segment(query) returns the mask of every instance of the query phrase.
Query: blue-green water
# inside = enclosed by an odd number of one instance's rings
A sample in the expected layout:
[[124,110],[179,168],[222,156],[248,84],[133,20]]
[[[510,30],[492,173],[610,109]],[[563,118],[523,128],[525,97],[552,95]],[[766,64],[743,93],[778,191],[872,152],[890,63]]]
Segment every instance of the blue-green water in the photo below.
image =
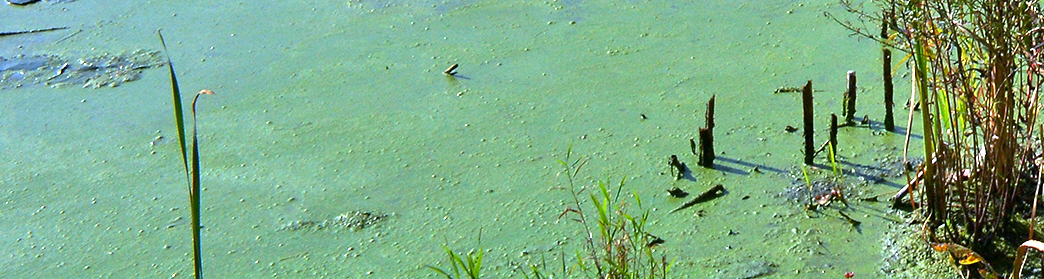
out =
[[[864,278],[883,276],[885,234],[898,219],[883,203],[855,202],[846,212],[863,222],[857,230],[831,209],[812,216],[784,194],[800,180],[801,134],[784,132],[784,126],[800,126],[800,97],[794,93],[772,94],[779,86],[799,86],[811,78],[816,88],[817,125],[824,128],[831,112],[839,113],[846,70],[857,71],[861,86],[859,113],[880,122],[883,115],[878,44],[852,37],[822,12],[843,13],[833,1],[696,1],[456,1],[118,2],[83,1],[0,7],[0,32],[68,25],[63,32],[0,38],[0,55],[53,54],[71,57],[160,47],[155,31],[162,28],[184,92],[211,89],[219,94],[201,99],[199,126],[203,163],[203,243],[207,277],[412,278],[434,275],[424,265],[445,265],[442,244],[460,252],[475,248],[479,230],[489,278],[519,277],[518,267],[577,251],[582,240],[580,225],[558,215],[573,204],[558,162],[572,143],[573,156],[590,159],[580,174],[578,187],[627,177],[626,195],[636,191],[651,212],[648,230],[667,241],[658,249],[674,262],[673,278],[738,278],[769,270],[779,277],[808,275],[838,278],[850,271]],[[0,91],[0,169],[3,173],[0,236],[0,278],[159,278],[192,276],[186,188],[174,130],[166,71],[152,68],[138,80],[110,89],[30,87]],[[876,127],[842,129],[839,154],[851,169],[902,156],[903,135],[883,132]],[[673,153],[695,168],[688,142],[702,125],[704,102],[716,94],[718,170],[694,169],[695,181],[671,179],[665,159]],[[360,230],[281,231],[295,220],[327,220],[351,210],[392,214],[381,224]],[[697,194],[715,184],[726,186],[728,195],[679,213],[667,214],[686,200],[669,198],[664,190],[676,186]],[[894,176],[882,183],[860,183],[852,177],[851,198],[891,193],[906,180]],[[456,78],[441,73],[452,64],[460,64]],[[897,112],[897,126],[906,125],[906,112]],[[907,81],[897,77],[897,92],[905,92]],[[817,129],[817,141],[825,141],[826,129]]]

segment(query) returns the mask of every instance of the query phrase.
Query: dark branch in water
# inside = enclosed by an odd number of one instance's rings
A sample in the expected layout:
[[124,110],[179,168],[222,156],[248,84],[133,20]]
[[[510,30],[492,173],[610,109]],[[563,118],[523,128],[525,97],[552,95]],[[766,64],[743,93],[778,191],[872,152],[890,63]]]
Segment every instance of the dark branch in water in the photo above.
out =
[[724,195],[726,190],[721,184],[718,184],[692,200],[673,210],[668,213],[673,213],[692,206],[696,204],[706,202],[718,197]]
[[55,27],[53,28],[38,29],[32,30],[14,31],[0,32],[0,37],[5,36],[16,35],[25,34],[36,33],[53,31],[67,29],[70,27]]

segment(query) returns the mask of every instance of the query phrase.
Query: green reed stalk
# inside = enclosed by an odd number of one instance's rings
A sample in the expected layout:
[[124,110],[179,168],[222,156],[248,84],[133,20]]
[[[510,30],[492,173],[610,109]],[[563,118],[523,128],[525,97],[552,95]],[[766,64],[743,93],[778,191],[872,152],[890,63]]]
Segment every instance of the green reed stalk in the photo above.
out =
[[177,132],[183,160],[189,185],[189,194],[191,213],[191,222],[193,249],[194,278],[198,279],[202,278],[201,244],[200,221],[200,170],[198,140],[196,129],[196,102],[201,94],[207,94],[208,90],[202,91],[196,95],[192,103],[193,126],[192,143],[191,170],[190,167],[186,141],[186,131],[184,123],[184,116],[181,98],[182,97],[175,72],[168,53],[166,45],[160,30],[156,31],[163,46],[165,55],[167,56],[167,63],[170,75],[175,118],[178,130]]

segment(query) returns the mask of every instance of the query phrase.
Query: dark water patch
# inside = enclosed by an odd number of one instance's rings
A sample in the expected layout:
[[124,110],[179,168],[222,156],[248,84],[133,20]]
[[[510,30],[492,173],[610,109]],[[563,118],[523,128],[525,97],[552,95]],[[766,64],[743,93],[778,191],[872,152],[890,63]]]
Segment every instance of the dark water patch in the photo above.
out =
[[390,214],[384,214],[376,212],[362,211],[350,211],[327,220],[299,220],[291,222],[283,226],[280,230],[288,230],[292,231],[307,230],[317,231],[327,229],[345,229],[353,231],[365,229],[381,223],[387,220]]
[[758,260],[756,261],[752,261],[745,264],[740,265],[738,271],[741,272],[739,278],[749,279],[752,278],[758,278],[771,275],[775,273],[777,268],[776,264],[768,261],[762,260]]
[[[6,0],[7,3],[13,5],[27,5],[32,4],[38,2],[40,2],[40,0]],[[53,3],[64,3],[77,1],[75,0],[47,0],[44,2]]]
[[21,55],[7,59],[0,57],[0,72],[5,71],[16,71],[35,70],[44,67],[57,57],[49,56],[27,56]]
[[142,72],[146,69],[158,67],[165,64],[158,51],[138,50],[133,52],[118,54],[105,54],[79,59],[68,59],[53,55],[20,55],[7,58],[0,57],[0,89],[8,89],[43,85],[55,87],[70,86],[78,86],[94,88],[119,86],[123,83],[139,79]]
[[[891,181],[908,173],[911,169],[903,161],[902,157],[891,156],[879,159],[875,159],[871,164],[855,163],[847,160],[839,159],[836,166],[819,165],[802,169],[798,167],[791,168],[787,174],[791,180],[791,186],[777,195],[793,203],[809,203],[810,196],[814,200],[830,195],[835,191],[840,193],[845,200],[858,200],[869,199],[881,194],[873,192],[871,185],[886,185],[899,190],[903,185]],[[919,158],[908,159],[910,165],[916,166],[923,160]]]
[[391,8],[412,6],[417,7],[431,8],[434,13],[440,15],[445,14],[454,10],[470,6],[479,2],[475,0],[427,1],[399,0],[357,0],[355,1],[349,1],[349,4],[354,6],[372,10],[383,10]]
[[5,1],[9,4],[16,5],[26,5],[31,4],[35,2],[37,2],[40,0],[7,0]]

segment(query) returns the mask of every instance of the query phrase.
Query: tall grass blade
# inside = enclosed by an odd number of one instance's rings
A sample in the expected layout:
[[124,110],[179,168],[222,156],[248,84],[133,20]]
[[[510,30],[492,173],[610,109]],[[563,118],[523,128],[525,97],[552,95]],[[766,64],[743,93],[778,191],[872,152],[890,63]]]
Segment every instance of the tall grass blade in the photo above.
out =
[[183,163],[185,170],[187,181],[191,181],[189,169],[188,156],[185,133],[184,123],[184,119],[181,93],[173,66],[172,65],[165,42],[160,29],[157,32],[164,50],[170,75],[173,99],[173,105],[175,116],[178,137],[183,159]]
[[193,248],[194,278],[198,279],[202,278],[201,248],[200,233],[200,200],[199,196],[200,182],[199,171],[200,167],[199,160],[198,140],[195,127],[195,100],[198,100],[199,94],[197,94],[192,106],[193,118],[193,131],[192,148],[191,171],[189,168],[189,160],[186,141],[183,108],[181,99],[182,97],[173,66],[170,59],[166,45],[160,30],[157,30],[158,34],[164,49],[170,74],[174,110],[178,130],[177,132],[187,178],[189,183],[189,190],[191,209],[191,219]]

